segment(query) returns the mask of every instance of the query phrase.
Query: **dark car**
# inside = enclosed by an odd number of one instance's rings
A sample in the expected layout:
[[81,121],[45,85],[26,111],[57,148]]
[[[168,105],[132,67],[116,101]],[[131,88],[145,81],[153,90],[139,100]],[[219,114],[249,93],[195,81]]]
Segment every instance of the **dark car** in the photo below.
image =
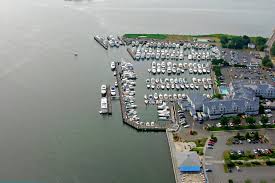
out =
[[207,169],[204,171],[208,172],[212,172],[212,169]]

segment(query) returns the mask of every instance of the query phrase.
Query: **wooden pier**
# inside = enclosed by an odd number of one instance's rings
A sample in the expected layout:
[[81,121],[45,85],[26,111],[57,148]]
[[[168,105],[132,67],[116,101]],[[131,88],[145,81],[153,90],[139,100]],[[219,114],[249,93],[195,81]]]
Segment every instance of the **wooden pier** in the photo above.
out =
[[95,36],[94,38],[104,49],[108,50],[108,44],[104,43],[104,40],[103,39],[99,39],[99,38]]
[[112,100],[110,88],[110,85],[107,85],[106,97],[107,99],[107,109],[108,109],[107,113],[111,115],[112,113]]
[[166,129],[170,126],[167,123],[162,125],[157,122],[154,122],[154,125],[146,125],[146,122],[142,122],[136,123],[136,122],[129,119],[127,115],[126,108],[124,101],[122,89],[122,85],[121,76],[122,73],[121,68],[121,64],[120,62],[116,62],[116,70],[117,74],[116,76],[118,87],[119,96],[122,119],[123,123],[124,123],[134,128],[139,131],[166,131]]

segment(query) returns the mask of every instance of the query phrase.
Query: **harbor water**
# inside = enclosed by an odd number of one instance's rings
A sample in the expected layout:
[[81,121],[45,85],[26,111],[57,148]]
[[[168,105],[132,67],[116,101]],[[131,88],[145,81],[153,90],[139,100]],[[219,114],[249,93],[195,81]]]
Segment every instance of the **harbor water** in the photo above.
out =
[[[106,51],[92,37],[97,34],[104,35],[112,34],[117,35],[125,33],[180,33],[192,34],[225,33],[269,36],[274,25],[275,0],[268,0],[264,2],[258,0],[248,1],[207,0],[202,2],[198,0],[170,1],[161,0],[157,1],[97,0],[70,0],[66,1],[46,0],[1,0],[0,5],[0,125],[0,180],[48,182],[55,183],[129,183],[147,183],[151,182],[166,183],[174,183],[174,178],[168,145],[164,133],[146,133],[138,132],[122,123],[118,100],[113,102],[112,116],[103,117],[99,114],[100,106],[100,88],[101,84],[115,83],[115,78],[110,70],[110,61],[120,61],[122,57],[131,60],[125,49],[114,49]],[[135,69],[139,75],[146,72],[150,63],[137,63]],[[141,98],[147,90],[145,87],[136,90]],[[143,118],[150,117],[151,113],[146,111]]]

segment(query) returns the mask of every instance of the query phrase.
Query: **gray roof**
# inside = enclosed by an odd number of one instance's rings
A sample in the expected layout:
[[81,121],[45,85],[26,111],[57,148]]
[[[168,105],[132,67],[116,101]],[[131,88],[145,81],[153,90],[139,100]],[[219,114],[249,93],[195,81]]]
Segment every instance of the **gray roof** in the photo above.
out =
[[203,104],[204,103],[210,100],[210,99],[203,95],[198,93],[192,93],[188,95],[189,98],[196,107],[201,107]]
[[191,152],[177,152],[176,154],[178,162],[178,165],[193,166],[201,166],[201,163],[198,155],[197,152],[193,151],[189,151]]

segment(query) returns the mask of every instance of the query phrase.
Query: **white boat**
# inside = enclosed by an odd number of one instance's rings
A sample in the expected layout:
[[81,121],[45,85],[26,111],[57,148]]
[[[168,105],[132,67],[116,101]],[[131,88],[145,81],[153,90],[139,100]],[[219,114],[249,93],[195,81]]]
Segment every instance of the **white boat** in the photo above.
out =
[[190,88],[193,89],[194,89],[194,84],[190,84]]
[[182,99],[182,95],[180,94],[178,94],[178,99]]
[[190,75],[191,74],[193,73],[193,69],[191,67],[189,70]]
[[111,69],[114,70],[116,66],[115,67],[115,62],[111,62]]
[[159,94],[159,99],[162,100],[163,100],[163,95],[161,94]]
[[165,89],[165,85],[163,84],[161,84],[161,89],[164,90]]
[[162,74],[165,74],[166,70],[164,69],[161,70]]
[[204,89],[207,90],[208,88],[208,86],[204,84]]
[[101,94],[104,95],[106,94],[106,89],[107,89],[106,85],[101,85]]
[[184,86],[186,85],[182,84],[180,85],[181,89],[184,89],[186,87]]
[[177,100],[175,99],[177,99],[177,94],[173,94],[173,99]]
[[187,84],[185,84],[185,88],[188,89],[189,87],[189,85]]
[[170,84],[168,82],[166,85],[167,90],[168,89],[170,89]]
[[147,99],[147,95],[145,93],[144,98],[145,99]]
[[212,89],[212,87],[210,83],[208,86],[209,89]]
[[107,103],[107,98],[106,97],[102,97],[101,100],[101,109],[100,113],[107,113],[107,109],[108,111],[107,106],[108,106]]
[[168,94],[164,94],[164,99],[167,100],[168,98]]
[[111,96],[116,96],[116,93],[115,86],[111,86],[110,92],[111,90]]
[[154,93],[154,99],[157,100],[158,98],[158,94],[156,93]]
[[199,86],[197,85],[194,86],[196,87],[194,88],[199,89]]

